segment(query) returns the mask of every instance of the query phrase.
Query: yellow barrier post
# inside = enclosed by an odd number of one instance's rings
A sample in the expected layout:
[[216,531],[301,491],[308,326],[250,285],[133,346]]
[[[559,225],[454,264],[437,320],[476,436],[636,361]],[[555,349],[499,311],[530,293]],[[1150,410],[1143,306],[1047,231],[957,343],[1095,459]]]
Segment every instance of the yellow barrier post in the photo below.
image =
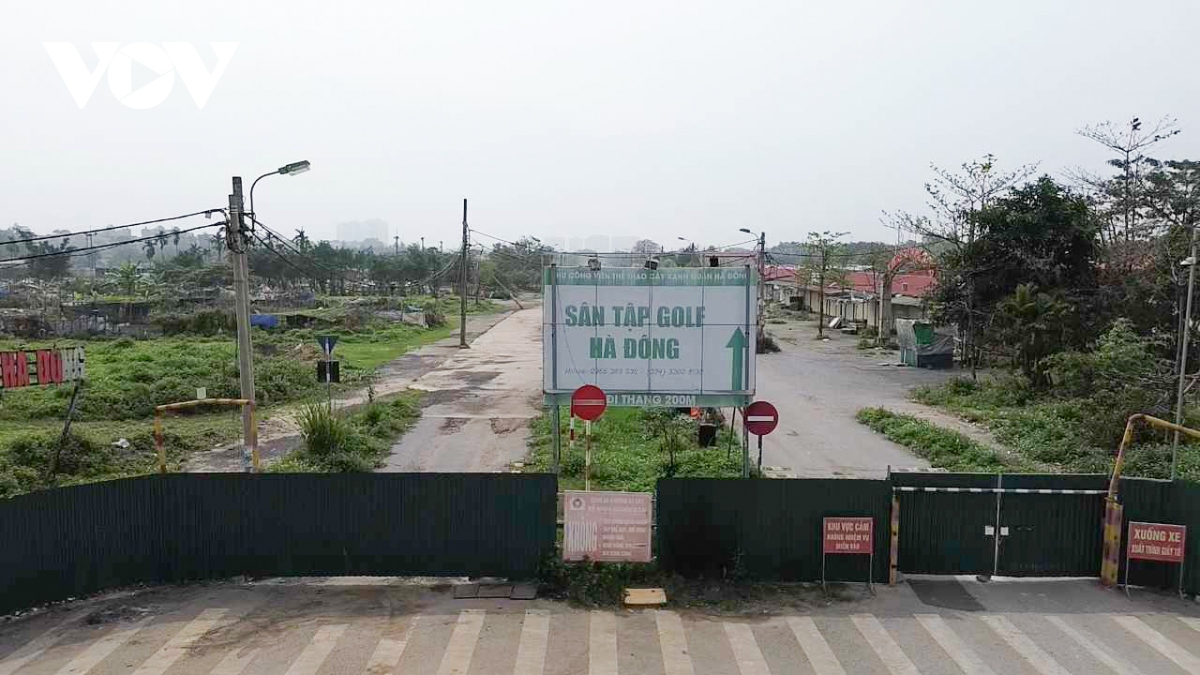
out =
[[1155,428],[1175,431],[1196,439],[1200,439],[1200,431],[1179,425],[1146,414],[1134,414],[1129,417],[1118,449],[1106,500],[1103,539],[1103,549],[1101,565],[1101,584],[1110,587],[1116,586],[1119,573],[1123,518],[1123,506],[1119,500],[1119,485],[1125,454],[1133,440],[1133,431],[1137,422],[1142,421]]
[[[248,411],[250,423],[254,423],[255,405],[253,401],[243,399],[207,398],[160,405],[155,407],[154,428],[154,436],[158,459],[160,474],[166,474],[166,456],[162,417],[166,412],[184,409],[204,404],[217,405],[236,405]],[[251,443],[249,448],[252,460],[252,471],[257,473],[260,469],[260,458],[255,438],[247,439],[243,438],[243,442]]]

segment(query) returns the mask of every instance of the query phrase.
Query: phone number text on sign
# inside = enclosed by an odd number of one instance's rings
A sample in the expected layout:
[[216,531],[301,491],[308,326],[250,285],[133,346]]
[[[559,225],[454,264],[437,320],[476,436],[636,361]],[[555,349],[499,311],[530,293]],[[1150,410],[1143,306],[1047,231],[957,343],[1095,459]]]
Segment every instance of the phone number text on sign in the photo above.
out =
[[649,562],[651,558],[651,494],[645,493],[565,491],[564,496],[564,561]]

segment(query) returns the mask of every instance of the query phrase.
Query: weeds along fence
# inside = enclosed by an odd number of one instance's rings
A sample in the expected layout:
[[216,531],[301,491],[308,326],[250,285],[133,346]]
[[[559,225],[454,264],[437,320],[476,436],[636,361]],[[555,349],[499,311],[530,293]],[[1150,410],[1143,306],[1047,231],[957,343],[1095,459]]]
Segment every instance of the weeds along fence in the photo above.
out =
[[0,502],[0,613],[114,587],[147,582],[170,582],[238,576],[357,575],[495,575],[521,578],[535,575],[540,562],[554,551],[556,478],[550,475],[477,474],[183,474],[134,478],[35,492]]

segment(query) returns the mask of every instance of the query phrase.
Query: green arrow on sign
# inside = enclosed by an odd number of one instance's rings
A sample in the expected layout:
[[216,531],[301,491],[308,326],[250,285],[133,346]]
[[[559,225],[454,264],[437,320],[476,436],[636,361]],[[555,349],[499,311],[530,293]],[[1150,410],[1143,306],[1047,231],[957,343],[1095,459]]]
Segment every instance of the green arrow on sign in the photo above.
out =
[[740,328],[736,328],[726,346],[733,349],[732,360],[732,382],[731,389],[735,391],[741,391],[743,388],[743,382],[744,355],[746,343],[746,339],[745,335]]

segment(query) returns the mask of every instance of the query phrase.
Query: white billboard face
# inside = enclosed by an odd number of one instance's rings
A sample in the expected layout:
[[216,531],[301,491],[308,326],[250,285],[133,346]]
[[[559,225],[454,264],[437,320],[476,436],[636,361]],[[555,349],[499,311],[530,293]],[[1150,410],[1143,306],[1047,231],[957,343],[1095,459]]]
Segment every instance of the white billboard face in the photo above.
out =
[[730,268],[682,268],[659,270],[612,268],[593,271],[586,268],[546,268],[543,311],[544,389],[547,394],[569,393],[585,384],[594,384],[609,394],[610,405],[696,405],[704,402],[671,397],[648,400],[627,395],[670,394],[705,397],[749,396],[753,394],[756,295],[757,282],[750,267]]

